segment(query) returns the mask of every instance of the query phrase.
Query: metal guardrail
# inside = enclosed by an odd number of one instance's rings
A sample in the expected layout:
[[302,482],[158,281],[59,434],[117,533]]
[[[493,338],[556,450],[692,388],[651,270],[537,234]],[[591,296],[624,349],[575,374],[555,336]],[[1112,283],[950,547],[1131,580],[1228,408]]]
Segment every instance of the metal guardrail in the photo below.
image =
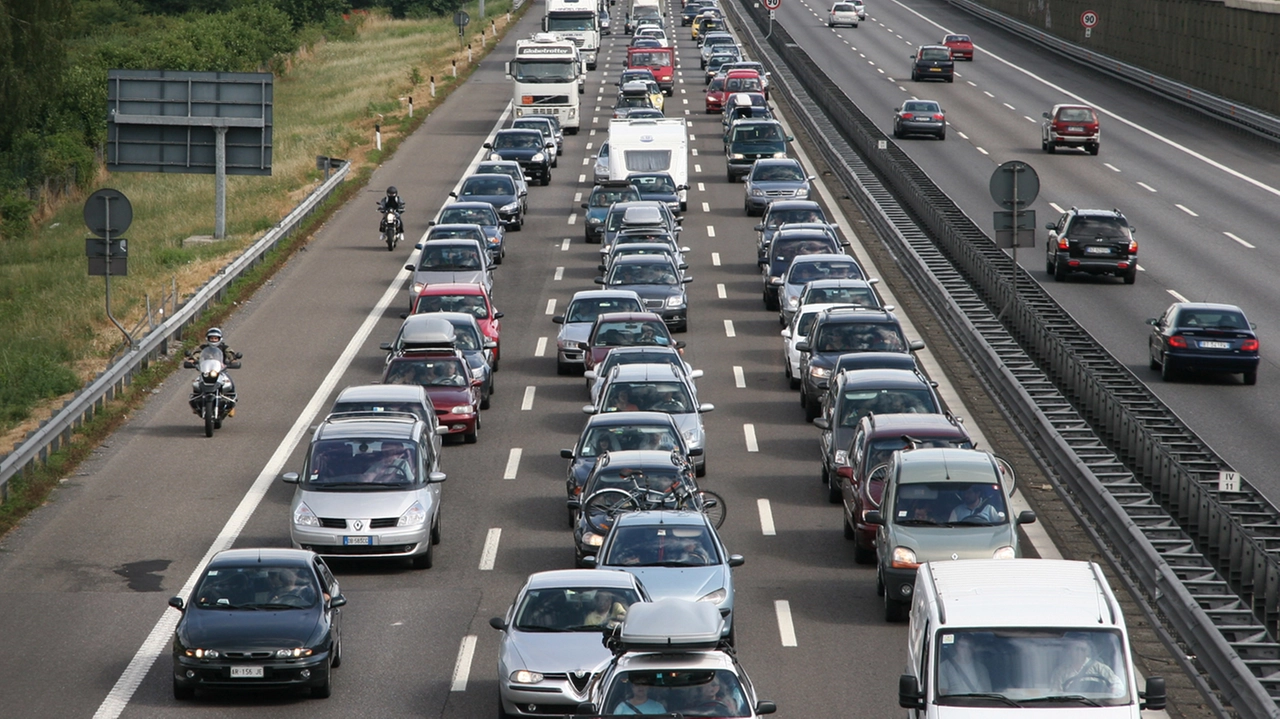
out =
[[1259,110],[1175,81],[1142,68],[1090,50],[1045,31],[1005,15],[972,0],[947,0],[953,5],[1040,45],[1052,51],[1122,80],[1139,86],[1175,101],[1270,139],[1280,141],[1280,118]]
[[[756,39],[758,54],[772,69],[836,172],[882,235],[892,240],[904,268],[942,315],[1044,456],[1070,484],[1131,575],[1195,655],[1195,660],[1235,709],[1247,717],[1280,716],[1275,700],[1280,694],[1280,646],[1274,642],[1277,590],[1274,573],[1280,566],[1268,550],[1280,537],[1280,516],[1251,486],[1238,493],[1217,492],[1200,483],[1198,475],[1228,466],[1082,329],[1022,270],[1015,293],[1007,256],[889,140],[775,23],[769,51]],[[766,22],[764,12],[748,9],[762,30]],[[897,191],[897,198],[882,187],[881,178]],[[1179,656],[1186,670],[1196,672],[1186,657]],[[1003,321],[994,314],[1007,306]]]
[[286,238],[330,196],[349,174],[351,164],[344,162],[329,178],[313,191],[296,207],[243,253],[231,262],[185,302],[166,320],[140,340],[131,349],[72,398],[57,412],[23,440],[13,451],[0,459],[0,505],[8,500],[8,483],[15,476],[47,461],[50,455],[69,442],[75,430],[91,419],[109,402],[131,384],[134,375],[162,355],[167,354],[169,341],[180,338],[184,329],[212,303],[223,297],[231,284],[262,261],[264,256]]

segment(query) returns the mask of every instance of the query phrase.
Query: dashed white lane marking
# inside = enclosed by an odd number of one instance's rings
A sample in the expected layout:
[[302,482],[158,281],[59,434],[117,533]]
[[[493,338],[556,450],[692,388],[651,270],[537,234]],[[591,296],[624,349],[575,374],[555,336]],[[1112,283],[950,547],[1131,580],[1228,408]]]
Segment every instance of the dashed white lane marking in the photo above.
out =
[[[591,129],[589,132],[589,136],[595,136],[596,132],[596,129]],[[590,145],[588,145],[588,149],[590,149]]]
[[524,393],[521,408],[522,411],[528,411],[532,410],[536,391],[536,386],[527,386]]
[[1110,163],[1104,163],[1104,166],[1118,173],[1122,171],[1119,168],[1115,166]]
[[576,220],[577,214],[570,214],[568,217],[567,224],[572,225],[576,224]]
[[721,266],[721,260],[720,253],[716,252],[712,252],[711,255],[713,266]]
[[580,174],[578,180],[578,184],[584,183],[586,179],[586,175],[584,174]]
[[1226,236],[1245,247],[1253,250],[1256,246],[1246,241],[1234,234],[1230,232],[1223,232]]
[[966,140],[970,139],[969,138],[965,133],[958,131],[957,132],[957,133],[962,139]]
[[1185,303],[1190,301],[1188,299],[1179,293],[1173,290],[1169,289],[1167,292],[1179,302]]
[[700,173],[702,172],[702,168],[701,168],[700,164],[695,164],[694,167],[695,168],[695,172]]
[[[469,677],[476,644],[476,635],[467,635],[462,638],[455,666],[451,688],[451,692],[465,692]],[[501,530],[489,530],[492,532]]]
[[[592,142],[588,142],[585,146],[585,150],[590,150],[594,147]],[[574,200],[577,201],[579,200]]]
[[746,448],[749,453],[754,453],[759,451],[755,430],[753,424],[748,423],[743,425]]
[[987,91],[983,91],[983,93],[989,97],[994,98],[994,96],[991,92]]
[[968,85],[975,87],[976,87],[976,83],[975,83],[972,81],[966,81]]
[[763,536],[776,536],[776,530],[772,514],[770,502],[768,499],[760,498],[757,503],[761,526]]
[[577,192],[579,193],[576,193],[573,202],[578,203],[582,201],[582,192]]
[[710,211],[710,207],[708,202],[704,202],[703,201],[702,206],[703,211],[709,213]]
[[724,321],[724,326],[727,337],[732,338],[736,336],[734,325],[732,320],[726,319]]
[[1157,192],[1157,190],[1151,186],[1143,182],[1139,181],[1136,184],[1153,193]]
[[1176,207],[1194,218],[1200,216],[1195,212],[1183,205],[1175,203],[1175,207]]
[[504,471],[503,480],[516,480],[520,461],[522,457],[522,448],[512,448],[509,454],[509,458]]
[[724,284],[717,284],[717,290],[718,298],[723,299],[727,299],[727,294],[726,289]]
[[989,155],[989,152],[984,149],[985,148],[979,147],[975,147],[976,150],[985,155]]
[[1066,212],[1060,206],[1053,202],[1049,202],[1050,207],[1060,214]]
[[691,152],[692,156],[696,157],[698,156],[698,152],[697,148],[691,148]]
[[592,159],[592,158],[588,157],[584,157],[582,163],[583,167],[589,165]]
[[1033,118],[1029,116],[1025,115],[1024,114],[1024,119],[1025,119],[1030,122],[1034,123],[1038,122]]
[[704,183],[700,182],[697,185],[699,193],[700,192],[705,192],[705,187]]
[[696,136],[692,134],[689,134],[688,138],[690,142],[696,141]]
[[570,238],[563,238],[561,245],[561,251],[568,251],[570,244]]
[[793,647],[797,646],[797,642],[789,604],[788,600],[775,600],[775,608],[782,646],[787,647]]
[[536,357],[543,357],[545,354],[548,337],[540,337],[537,342],[534,355]]
[[1011,110],[1017,111],[1015,107],[1008,103],[1002,103],[1004,106]]
[[557,300],[553,298],[548,300],[545,311],[545,314],[549,316],[554,315],[557,301]]
[[709,238],[715,238],[715,228],[711,225],[707,225],[707,234]]
[[735,382],[735,388],[744,388],[746,387],[744,371],[741,366],[734,366],[733,371]]
[[562,266],[557,266],[553,277],[553,281],[561,281],[563,278],[565,268]]

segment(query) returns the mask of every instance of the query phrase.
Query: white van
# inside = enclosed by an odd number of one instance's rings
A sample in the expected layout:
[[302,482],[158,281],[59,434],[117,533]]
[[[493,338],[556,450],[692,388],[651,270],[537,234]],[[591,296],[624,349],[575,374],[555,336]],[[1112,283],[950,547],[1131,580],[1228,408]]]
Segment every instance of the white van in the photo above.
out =
[[1148,677],[1144,691],[1137,690],[1128,634],[1120,607],[1099,566],[1091,562],[1037,559],[932,561],[921,565],[917,574],[908,635],[908,665],[899,682],[899,702],[911,718],[966,719],[1000,717],[1080,717],[1084,719],[1139,719],[1141,709],[1162,710],[1166,702],[1164,679]]
[[664,172],[669,174],[677,186],[685,188],[678,191],[681,211],[687,208],[688,192],[688,136],[685,120],[676,118],[665,119],[615,119],[610,122],[608,142],[610,148],[609,177],[610,181],[625,181],[630,174]]

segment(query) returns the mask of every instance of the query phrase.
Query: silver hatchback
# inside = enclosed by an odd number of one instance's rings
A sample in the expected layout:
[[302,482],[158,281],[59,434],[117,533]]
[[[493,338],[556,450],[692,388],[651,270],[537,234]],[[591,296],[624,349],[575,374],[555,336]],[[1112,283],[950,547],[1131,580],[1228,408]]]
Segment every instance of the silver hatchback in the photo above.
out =
[[832,27],[839,25],[845,25],[856,28],[861,20],[865,19],[865,10],[861,2],[835,2],[828,13],[827,26]]

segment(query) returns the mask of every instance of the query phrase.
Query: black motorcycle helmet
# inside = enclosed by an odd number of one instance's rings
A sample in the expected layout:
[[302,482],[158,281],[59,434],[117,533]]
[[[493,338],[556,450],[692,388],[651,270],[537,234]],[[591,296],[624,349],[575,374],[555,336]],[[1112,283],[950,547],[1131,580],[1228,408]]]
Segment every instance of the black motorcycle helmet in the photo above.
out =
[[398,196],[398,189],[394,186],[389,186],[386,191],[387,196],[390,198],[394,198]]

